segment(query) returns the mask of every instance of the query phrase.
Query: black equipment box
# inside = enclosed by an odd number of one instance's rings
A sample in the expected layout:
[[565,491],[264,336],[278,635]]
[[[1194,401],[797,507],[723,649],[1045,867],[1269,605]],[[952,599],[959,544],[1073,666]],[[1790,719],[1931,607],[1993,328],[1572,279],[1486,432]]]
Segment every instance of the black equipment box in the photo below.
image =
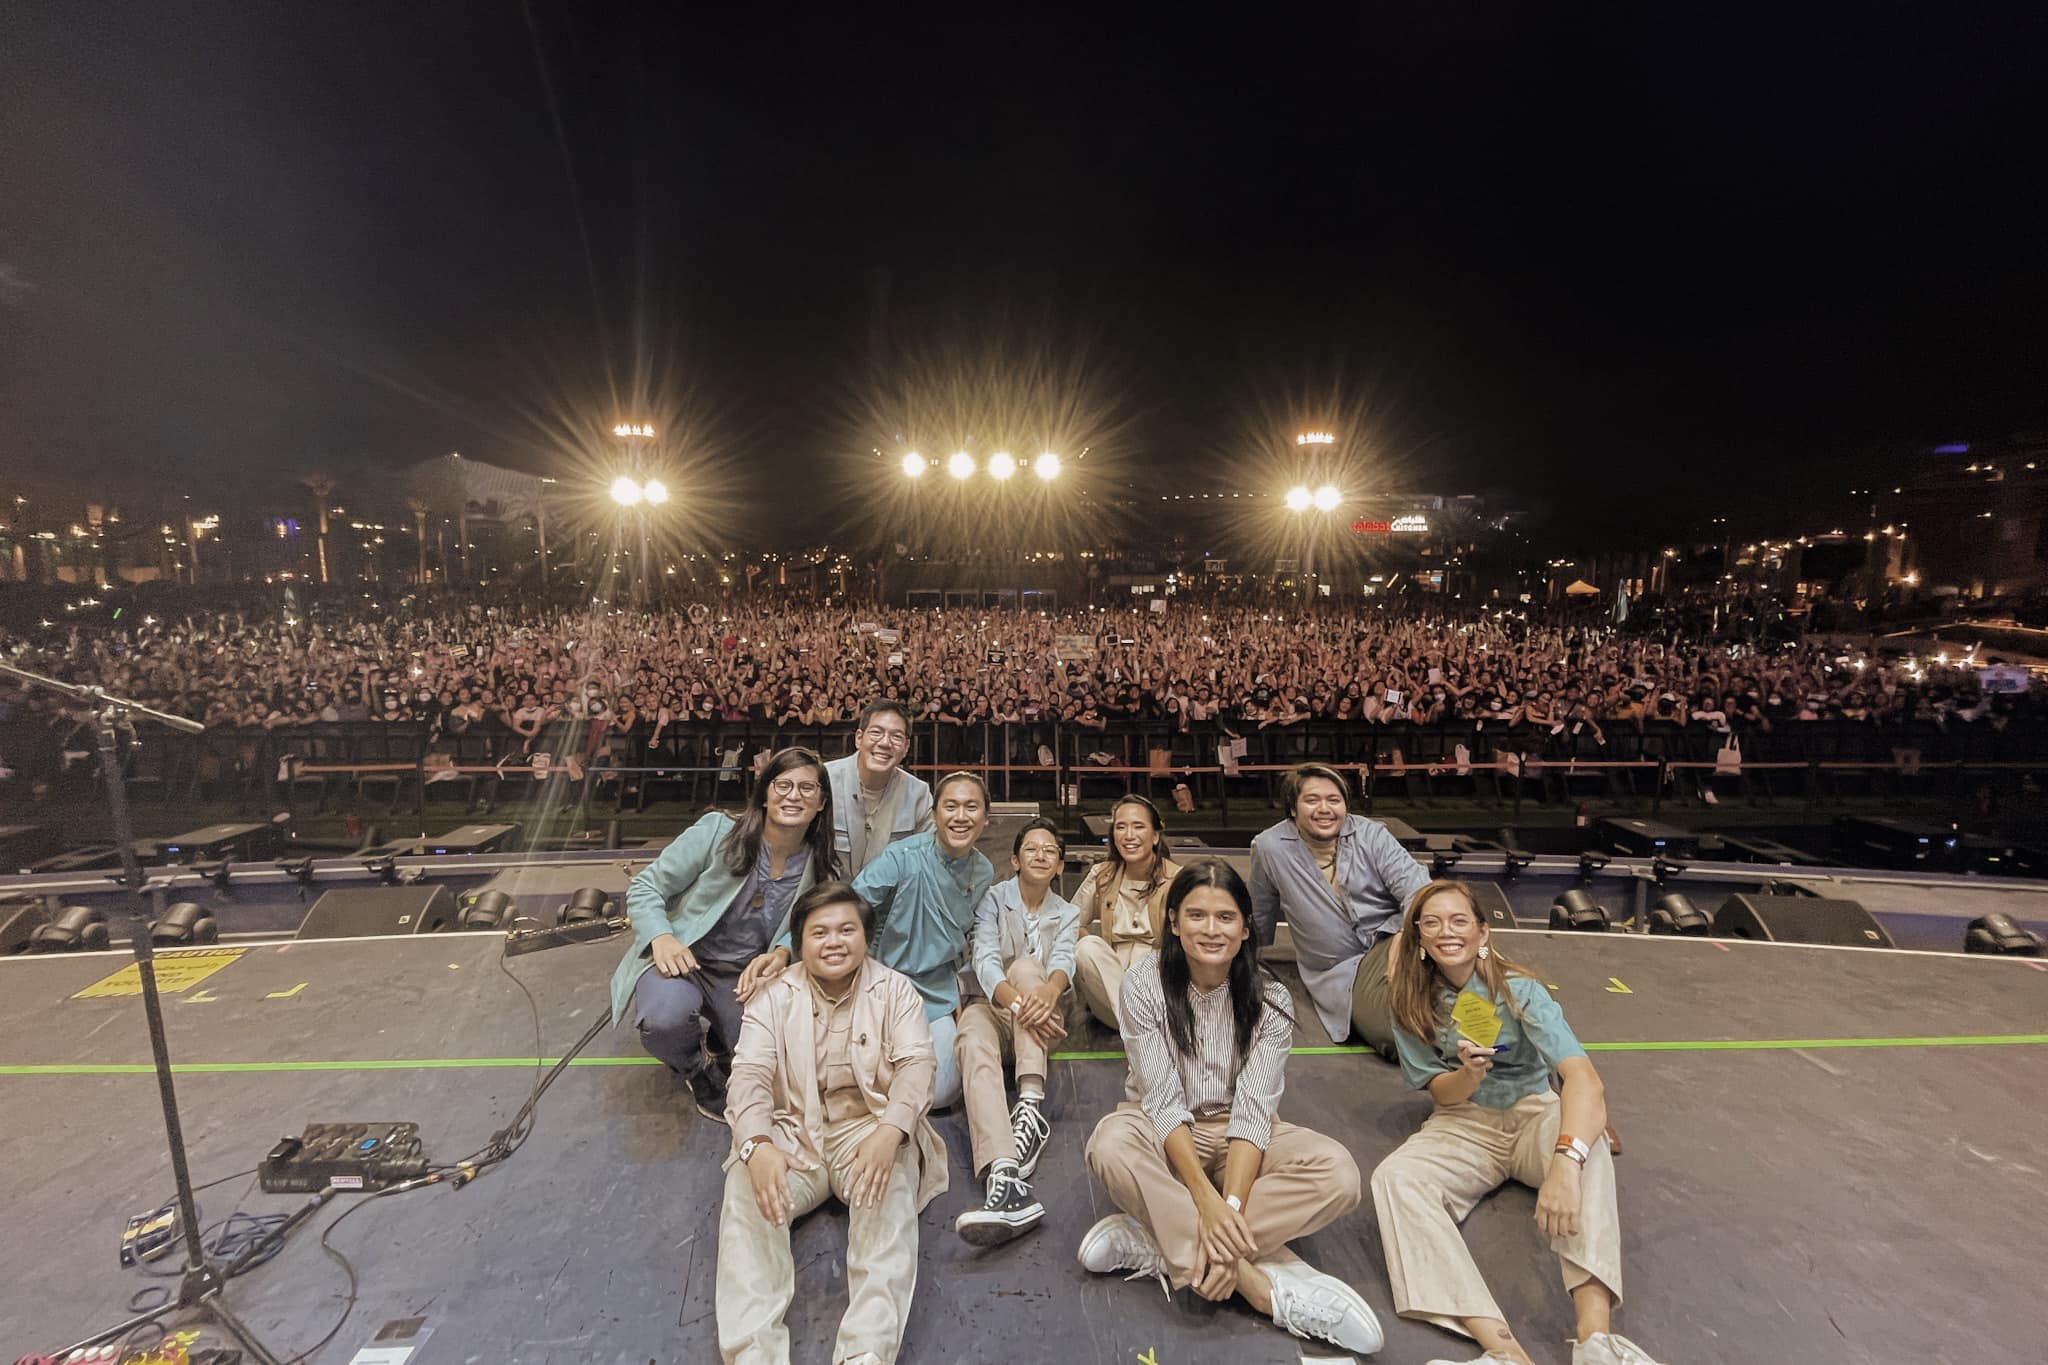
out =
[[517,824],[475,824],[462,826],[438,836],[423,836],[408,843],[400,852],[410,856],[477,854],[514,850],[521,826]]
[[299,926],[295,937],[302,939],[328,939],[444,932],[453,926],[456,911],[455,898],[446,885],[341,887],[324,893],[313,904]]
[[415,1123],[369,1122],[311,1124],[300,1136],[283,1138],[266,1156],[258,1169],[261,1188],[270,1193],[315,1193],[328,1188],[370,1191],[386,1188],[427,1174],[430,1167]]
[[1948,869],[1955,864],[1961,840],[1952,829],[1889,817],[1841,817],[1835,822],[1834,835],[1836,851],[1859,865],[1903,869]]
[[175,863],[211,862],[225,858],[237,861],[269,859],[284,852],[283,828],[277,823],[266,821],[258,823],[231,823],[211,825],[165,839],[159,843],[159,856],[163,861]]
[[1612,853],[1627,856],[1649,857],[1661,854],[1672,859],[1693,859],[1700,853],[1698,836],[1671,825],[1647,819],[1607,817],[1597,821],[1597,832],[1603,846]]

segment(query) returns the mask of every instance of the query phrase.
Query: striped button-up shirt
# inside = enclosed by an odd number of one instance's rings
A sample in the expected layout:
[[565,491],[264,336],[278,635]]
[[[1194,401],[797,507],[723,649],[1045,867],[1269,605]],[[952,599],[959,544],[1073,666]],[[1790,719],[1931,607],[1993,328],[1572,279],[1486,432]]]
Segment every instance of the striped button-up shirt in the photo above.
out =
[[1266,1006],[1258,1018],[1249,1052],[1240,1065],[1235,1046],[1235,1027],[1227,982],[1206,993],[1189,986],[1195,1048],[1193,1055],[1180,1054],[1167,1031],[1165,990],[1160,979],[1157,953],[1134,963],[1123,979],[1121,1001],[1122,1033],[1129,1064],[1126,1098],[1142,1107],[1161,1143],[1177,1128],[1198,1118],[1229,1117],[1226,1138],[1246,1140],[1265,1150],[1284,1084],[1284,1070],[1293,1036],[1287,991],[1275,981],[1263,977]]

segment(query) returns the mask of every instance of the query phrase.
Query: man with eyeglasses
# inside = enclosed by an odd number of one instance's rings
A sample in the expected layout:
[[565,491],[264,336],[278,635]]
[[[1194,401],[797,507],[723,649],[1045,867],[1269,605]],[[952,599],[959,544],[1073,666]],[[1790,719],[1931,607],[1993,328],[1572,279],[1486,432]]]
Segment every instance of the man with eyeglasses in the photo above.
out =
[[907,709],[896,700],[880,699],[870,703],[860,711],[855,728],[855,752],[825,765],[833,791],[836,848],[842,875],[850,881],[874,861],[890,843],[933,828],[933,798],[929,784],[900,768],[909,751],[910,725]]
[[1353,1031],[1389,1061],[1396,1061],[1389,970],[1403,914],[1412,898],[1430,879],[1427,871],[1382,824],[1348,812],[1348,788],[1342,773],[1323,763],[1297,765],[1282,785],[1282,800],[1291,817],[1263,831],[1253,840],[1250,885],[1255,926],[1262,946],[1273,943],[1280,913],[1284,910],[1301,979],[1332,1042],[1344,1042]]

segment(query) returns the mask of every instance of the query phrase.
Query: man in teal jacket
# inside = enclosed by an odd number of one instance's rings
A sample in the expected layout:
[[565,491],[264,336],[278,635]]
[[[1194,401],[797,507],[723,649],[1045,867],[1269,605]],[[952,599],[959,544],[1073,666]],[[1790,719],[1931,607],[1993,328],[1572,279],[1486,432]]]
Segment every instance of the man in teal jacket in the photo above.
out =
[[698,1112],[723,1122],[725,1073],[722,1061],[738,1040],[742,1001],[737,989],[744,972],[786,927],[790,907],[805,888],[834,874],[831,794],[821,758],[807,750],[791,748],[773,755],[738,821],[715,810],[700,818],[631,881],[626,900],[635,941],[613,975],[611,990],[613,1022],[623,1019],[629,1001],[635,1006],[642,1046],[690,1083]]

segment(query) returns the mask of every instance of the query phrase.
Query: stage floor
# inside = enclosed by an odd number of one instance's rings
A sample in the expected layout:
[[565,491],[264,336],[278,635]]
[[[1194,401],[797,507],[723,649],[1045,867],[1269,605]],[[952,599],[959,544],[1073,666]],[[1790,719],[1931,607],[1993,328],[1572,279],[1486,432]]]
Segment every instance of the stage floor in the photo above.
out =
[[[2040,1359],[2039,1268],[2048,1262],[2039,1112],[2048,1087],[2048,969],[2022,960],[1519,931],[1500,940],[1552,984],[1602,1072],[1625,1152],[1618,1162],[1628,1300],[1618,1327],[1673,1363],[1978,1361]],[[464,1189],[433,1186],[366,1206],[334,1235],[360,1276],[354,1312],[314,1363],[346,1362],[390,1319],[424,1317],[432,1334],[413,1362],[698,1362],[715,1360],[713,1264],[727,1130],[696,1117],[678,1085],[622,1031],[607,1031],[544,1098],[532,1137],[511,1161]],[[195,1180],[251,1170],[277,1138],[320,1120],[417,1120],[436,1160],[468,1155],[511,1115],[534,1081],[535,1012],[500,967],[495,935],[251,945],[165,999]],[[57,1347],[121,1318],[146,1277],[115,1262],[123,1220],[171,1196],[140,1003],[131,993],[75,998],[128,960],[116,955],[0,960],[0,1125],[8,1235],[0,1246],[0,1359]],[[975,1252],[951,1233],[952,1217],[977,1200],[958,1112],[937,1118],[952,1154],[952,1189],[924,1212],[920,1281],[904,1361],[1045,1360],[1106,1365],[1298,1361],[1304,1346],[1246,1310],[1082,1272],[1073,1257],[1080,1233],[1110,1206],[1081,1159],[1087,1131],[1120,1097],[1124,1071],[1111,1036],[1071,1040],[1050,1081],[1053,1140],[1036,1183],[1049,1214],[1042,1228],[1008,1247]],[[1366,1173],[1415,1129],[1429,1104],[1377,1059],[1329,1046],[1306,1010],[1282,1114],[1343,1140]],[[1533,1192],[1510,1187],[1475,1212],[1466,1235],[1499,1300],[1539,1360],[1568,1360],[1569,1306],[1532,1225]],[[274,1260],[233,1284],[232,1302],[282,1359],[303,1351],[331,1328],[347,1303],[345,1275],[317,1246],[319,1229],[351,1206],[341,1195]],[[1359,1288],[1387,1325],[1384,1362],[1473,1355],[1458,1338],[1393,1317],[1375,1221],[1366,1207],[1296,1249]],[[621,946],[604,942],[548,950],[506,963],[537,1000],[542,1055],[554,1057],[587,1028]],[[796,1360],[824,1365],[844,1298],[844,1213],[829,1205],[797,1225]],[[262,1195],[248,1175],[201,1193],[203,1219],[293,1208],[302,1197]]]

